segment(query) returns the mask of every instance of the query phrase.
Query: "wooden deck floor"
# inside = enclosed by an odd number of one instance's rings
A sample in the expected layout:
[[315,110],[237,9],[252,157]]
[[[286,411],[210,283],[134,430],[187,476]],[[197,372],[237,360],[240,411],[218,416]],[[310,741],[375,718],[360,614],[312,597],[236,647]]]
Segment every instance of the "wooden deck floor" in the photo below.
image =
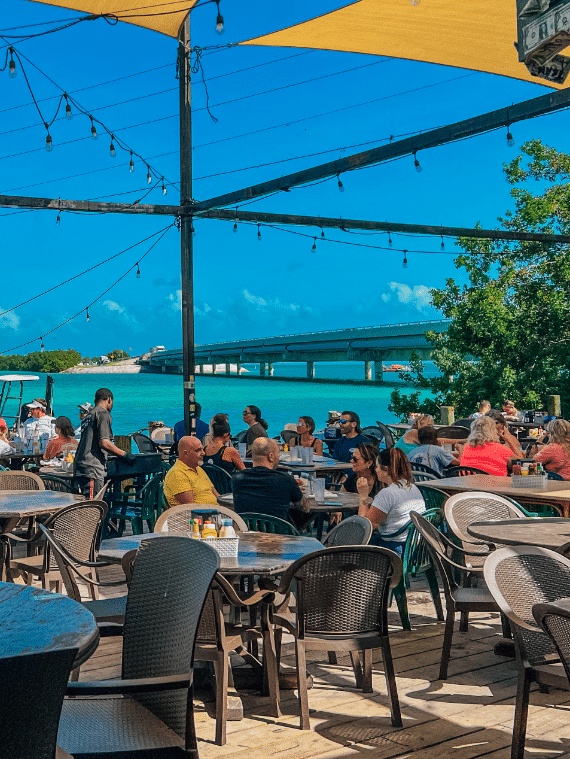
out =
[[[349,759],[353,757],[440,759],[451,757],[458,759],[509,759],[516,679],[515,661],[493,654],[493,645],[502,635],[498,614],[473,614],[468,633],[455,633],[448,681],[437,681],[444,624],[436,622],[431,599],[419,583],[412,586],[410,610],[414,630],[406,633],[399,629],[397,613],[390,611],[390,620],[394,630],[391,640],[404,728],[392,728],[380,655],[374,667],[374,693],[365,695],[356,689],[348,657],[334,666],[321,659],[309,659],[308,668],[314,678],[314,686],[309,692],[311,731],[299,730],[296,691],[282,691],[282,717],[278,719],[267,715],[267,700],[250,691],[240,691],[244,706],[244,720],[228,723],[228,743],[221,748],[213,743],[215,725],[213,694],[208,691],[196,695],[196,722],[201,759],[235,758],[258,759],[304,759],[312,756],[321,759]],[[556,690],[544,695],[536,690],[531,691],[526,757],[570,759],[570,692]],[[120,673],[120,641],[103,638],[98,650],[83,667],[80,680],[115,678]],[[290,643],[284,647],[284,664],[295,666]],[[117,568],[106,571],[119,577]]]

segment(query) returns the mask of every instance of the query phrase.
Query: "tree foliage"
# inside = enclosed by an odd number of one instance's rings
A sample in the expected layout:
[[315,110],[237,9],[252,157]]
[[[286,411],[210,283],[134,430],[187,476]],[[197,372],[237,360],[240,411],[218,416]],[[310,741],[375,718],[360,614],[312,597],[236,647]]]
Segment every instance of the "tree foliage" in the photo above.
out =
[[[563,407],[570,401],[570,246],[563,244],[494,241],[460,237],[459,244],[464,251],[455,260],[456,267],[467,274],[468,284],[461,286],[449,277],[445,288],[432,290],[432,304],[452,321],[446,334],[426,333],[434,348],[432,357],[442,375],[435,378],[425,378],[422,361],[412,360],[412,372],[405,376],[418,390],[408,396],[396,390],[392,395],[391,410],[403,417],[411,408],[432,412],[437,406],[450,405],[455,407],[457,416],[472,413],[480,399],[487,398],[497,408],[505,397],[512,398],[519,408],[544,408],[546,394],[561,394]],[[513,188],[514,209],[498,219],[505,230],[570,235],[570,157],[534,140],[522,145],[520,156],[504,166],[506,178]],[[419,393],[423,388],[433,397],[421,402]],[[534,195],[529,186],[539,182],[538,192]]]
[[81,361],[81,357],[80,353],[72,349],[68,350],[59,350],[40,352],[32,352],[25,355],[19,355],[15,354],[4,356],[0,356],[0,371],[28,371],[57,373],[77,365]]
[[118,361],[130,358],[129,357],[129,354],[125,351],[121,349],[114,349],[106,354],[111,361]]

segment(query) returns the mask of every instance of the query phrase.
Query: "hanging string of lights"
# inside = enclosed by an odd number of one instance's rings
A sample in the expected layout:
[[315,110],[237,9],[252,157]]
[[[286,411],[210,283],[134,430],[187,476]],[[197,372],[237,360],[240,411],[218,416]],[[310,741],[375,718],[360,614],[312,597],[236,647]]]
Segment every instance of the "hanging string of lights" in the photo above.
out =
[[39,341],[43,342],[43,339],[85,313],[88,323],[90,320],[90,309],[119,283],[129,275],[135,268],[137,272],[137,278],[140,278],[140,263],[154,248],[176,224],[172,224],[162,231],[158,238],[142,256],[123,274],[93,300],[75,314],[48,331],[44,331],[42,335],[39,335],[32,339],[14,347],[0,351],[0,354],[6,354],[31,344]]

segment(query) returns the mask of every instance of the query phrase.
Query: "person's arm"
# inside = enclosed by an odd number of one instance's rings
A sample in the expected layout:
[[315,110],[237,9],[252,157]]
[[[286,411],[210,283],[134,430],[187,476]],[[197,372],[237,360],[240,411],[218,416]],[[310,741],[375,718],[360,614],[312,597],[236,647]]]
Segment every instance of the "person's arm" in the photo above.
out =
[[295,488],[293,486],[290,498],[291,504],[294,508],[298,509],[306,513],[310,510],[309,503],[307,498],[302,491],[295,481]]
[[189,490],[184,492],[172,495],[177,504],[195,504],[196,502],[195,497],[193,491]]
[[514,458],[523,458],[523,454],[518,441],[516,437],[511,433],[509,431],[507,427],[498,426],[498,430],[500,439],[512,450],[515,455]]
[[317,438],[315,438],[314,449],[314,453],[317,455],[322,456],[323,454],[323,441]]
[[365,477],[357,479],[357,488],[359,495],[359,504],[358,515],[365,517],[371,522],[373,529],[374,529],[387,520],[387,513],[382,511],[372,504],[368,494],[369,490],[369,484]]
[[227,456],[227,460],[231,461],[237,469],[241,470],[245,470],[245,465],[240,457],[239,452],[235,450],[235,448],[226,447],[224,451],[223,458]]
[[418,438],[417,429],[410,429],[403,435],[402,439],[405,443],[419,445],[419,440]]
[[105,450],[109,453],[122,457],[127,457],[127,454],[134,457],[134,455],[127,452],[121,449],[114,445],[110,439],[104,438],[100,440],[100,447]]

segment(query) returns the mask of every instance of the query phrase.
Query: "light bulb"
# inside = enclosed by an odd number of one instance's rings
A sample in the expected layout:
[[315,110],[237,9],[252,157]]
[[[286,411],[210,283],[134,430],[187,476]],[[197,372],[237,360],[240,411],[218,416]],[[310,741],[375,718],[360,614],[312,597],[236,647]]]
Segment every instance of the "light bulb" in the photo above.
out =
[[90,317],[88,308],[86,308],[86,319],[88,323],[90,321]]
[[238,229],[237,221],[235,221],[233,227],[233,232],[236,233],[237,233]]
[[420,173],[422,172],[422,168],[420,163],[416,156],[415,152],[414,155],[414,165],[417,172]]
[[191,225],[190,230],[192,237],[195,237],[196,233],[194,226],[192,221],[191,220]]
[[12,58],[9,63],[9,77],[13,79],[14,78],[16,77],[16,67],[15,62]]
[[391,247],[393,246],[393,242],[391,236],[390,232],[388,241],[389,247]]
[[513,136],[509,128],[506,136],[507,142],[508,147],[512,147],[516,144],[515,143]]
[[321,238],[324,238],[325,237],[324,230],[325,229],[321,228]]
[[443,237],[442,235],[441,238],[441,246],[440,244],[441,250],[442,250],[446,249],[445,248]]
[[162,193],[165,197],[167,194],[167,189],[164,182],[164,177],[162,177]]
[[129,165],[129,170],[131,173],[134,172],[135,165],[134,164],[133,155],[132,150],[130,156],[131,154]]
[[56,225],[60,226],[60,213],[58,213],[56,220]]
[[151,184],[152,182],[152,176],[150,170],[150,169],[147,164],[147,184]]
[[73,117],[72,111],[69,102],[66,102],[66,104],[65,111],[67,120],[71,121]]
[[91,132],[91,136],[93,140],[97,140],[98,138],[97,132],[94,124],[92,120]]
[[404,251],[403,268],[407,268],[407,264],[408,264],[406,253],[407,255],[407,251]]
[[316,251],[317,247],[316,249],[316,238],[315,236],[314,241],[312,246],[312,250],[313,252]]
[[52,139],[50,134],[48,133],[46,137],[46,151],[48,152],[52,152],[53,148]]
[[111,135],[110,154],[110,156],[114,158],[116,155],[116,151],[115,146],[113,141],[115,136]]
[[216,32],[221,36],[224,32],[224,20],[222,15],[218,13],[216,21]]
[[138,263],[137,264],[136,278],[139,279],[140,279],[140,268]]
[[340,178],[341,177],[337,175],[338,177],[338,188],[340,192],[344,192],[344,186]]
[[40,345],[41,352],[45,351],[44,350],[44,346],[43,339],[42,337],[41,347]]
[[261,242],[262,240],[262,238],[260,230],[260,226],[258,223],[258,227],[257,236],[258,242]]

